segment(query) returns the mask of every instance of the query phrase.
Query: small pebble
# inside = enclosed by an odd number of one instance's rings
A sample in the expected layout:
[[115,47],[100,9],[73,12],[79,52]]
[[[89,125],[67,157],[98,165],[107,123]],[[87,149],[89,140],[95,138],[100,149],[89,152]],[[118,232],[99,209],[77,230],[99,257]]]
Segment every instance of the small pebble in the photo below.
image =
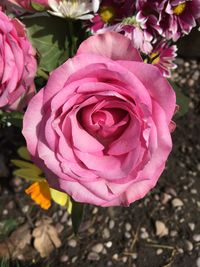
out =
[[161,255],[163,253],[163,249],[158,249],[156,252],[157,255]]
[[22,208],[23,213],[27,213],[29,211],[29,207],[30,206],[26,205]]
[[96,253],[96,252],[91,252],[89,253],[87,258],[89,259],[87,260],[96,261],[100,260],[100,258],[99,254]]
[[68,245],[71,247],[75,248],[77,245],[77,241],[74,239],[72,239],[68,241]]
[[125,232],[125,236],[128,240],[129,239],[131,238],[131,234],[129,232]]
[[200,234],[197,234],[193,235],[193,240],[196,242],[200,242]]
[[60,262],[67,262],[69,259],[70,258],[66,255],[62,255],[60,259]]
[[195,224],[193,223],[188,223],[188,225],[191,231],[194,231],[195,227]]
[[103,231],[103,235],[102,233],[103,239],[109,239],[110,237],[110,233],[109,229],[105,228]]
[[176,237],[178,234],[179,233],[175,230],[171,230],[173,231],[170,231],[170,236],[172,237]]
[[169,231],[169,230],[166,226],[162,221],[157,221],[155,222],[156,236],[161,237],[168,235]]
[[161,203],[164,205],[172,198],[171,195],[167,194],[168,193],[163,193],[161,196]]
[[172,205],[174,208],[183,206],[184,204],[182,200],[178,198],[174,198],[172,201]]
[[107,248],[111,248],[112,247],[112,243],[113,242],[109,241],[105,244]]
[[71,263],[75,263],[78,258],[76,255],[75,257],[73,257],[71,261],[73,262]]
[[197,166],[197,170],[200,171],[200,163],[198,163]]
[[105,248],[102,250],[102,254],[106,255],[107,254],[107,250]]
[[24,261],[24,256],[22,254],[18,254],[20,255],[17,255],[17,259],[21,261]]
[[188,240],[186,240],[184,244],[184,246],[185,250],[190,251],[194,250],[193,249],[193,244]]
[[200,267],[200,257],[198,258],[197,258],[196,262],[196,266],[199,267]]
[[98,208],[96,207],[95,207],[92,212],[94,214],[96,214],[98,212]]
[[166,189],[166,193],[167,193],[175,197],[177,196],[177,195],[176,191],[172,188],[168,188]]
[[142,239],[146,239],[150,236],[149,235],[147,232],[143,232],[143,234],[142,232],[140,236],[141,238]]
[[183,252],[185,251],[181,248],[178,248],[178,252],[181,254],[185,253]]
[[197,194],[197,189],[191,189],[191,194]]
[[7,215],[8,214],[8,210],[6,209],[4,209],[2,213],[3,215]]
[[67,220],[68,216],[67,212],[64,212],[64,213],[60,221],[61,223],[65,223]]
[[109,225],[109,229],[113,229],[115,225],[115,222],[112,220],[110,220]]
[[88,231],[90,234],[94,234],[96,232],[95,228],[92,227],[88,229]]
[[193,87],[195,82],[193,81],[195,80],[189,79],[188,82],[189,87]]
[[125,256],[123,257],[122,258],[122,262],[125,263],[126,263],[128,259],[129,258]]
[[112,258],[115,260],[118,260],[118,254],[114,254]]
[[92,251],[97,253],[101,253],[102,252],[104,247],[103,248],[103,244],[99,243],[97,244],[92,247]]
[[63,215],[63,211],[61,210],[58,211],[58,216],[62,216]]
[[15,206],[15,202],[14,201],[10,201],[6,206],[6,208],[10,209],[10,210],[14,208]]
[[137,259],[138,258],[138,254],[137,253],[133,253],[132,256],[133,259]]
[[130,231],[132,227],[130,223],[126,223],[125,226],[126,231],[130,232],[128,231]]
[[66,222],[68,226],[70,226],[71,228],[72,224],[72,220],[67,220],[67,222]]

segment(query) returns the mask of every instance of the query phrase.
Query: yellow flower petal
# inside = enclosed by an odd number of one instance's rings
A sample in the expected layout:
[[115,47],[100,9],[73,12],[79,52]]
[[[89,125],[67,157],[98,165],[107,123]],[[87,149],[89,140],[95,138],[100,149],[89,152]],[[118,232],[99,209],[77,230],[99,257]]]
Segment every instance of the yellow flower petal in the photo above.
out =
[[25,194],[30,195],[30,196],[40,207],[44,209],[48,209],[51,205],[51,198],[50,189],[48,183],[45,181],[39,181],[41,182],[36,182],[34,183],[24,191],[27,193]]
[[54,189],[52,188],[50,188],[50,190],[51,196],[54,202],[62,206],[66,206],[67,208],[68,213],[71,214],[72,207],[72,203],[69,196],[65,193]]
[[60,191],[56,190],[52,188],[50,188],[50,190],[51,196],[54,201],[55,202],[60,205],[63,206],[65,206],[67,202],[68,196],[68,195]]

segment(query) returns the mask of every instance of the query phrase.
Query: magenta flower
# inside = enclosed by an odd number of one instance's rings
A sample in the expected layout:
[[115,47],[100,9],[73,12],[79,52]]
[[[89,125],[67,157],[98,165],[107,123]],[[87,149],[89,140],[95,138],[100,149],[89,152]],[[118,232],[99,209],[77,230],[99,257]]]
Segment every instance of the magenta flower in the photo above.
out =
[[151,64],[157,66],[165,77],[170,77],[171,75],[171,70],[175,69],[177,67],[175,63],[173,61],[177,55],[176,53],[177,49],[177,46],[175,45],[170,46],[167,42],[163,41],[155,45],[155,47],[150,55],[149,54]]
[[123,20],[123,18],[133,15],[135,5],[134,4],[132,0],[124,0],[120,1],[114,0],[102,0],[98,12],[91,21],[92,23],[91,28],[92,32],[97,32],[98,30],[108,26],[111,25],[118,23]]
[[183,35],[189,33],[194,26],[196,26],[196,22],[195,20],[200,17],[200,1],[198,0],[169,0],[167,3],[166,7],[163,11],[160,16],[160,25],[162,28],[167,39],[172,39],[175,41]]
[[137,0],[136,5],[136,12],[137,10],[136,18],[138,22],[142,24],[143,28],[153,35],[160,35],[168,39],[172,39],[175,41],[184,34],[188,34],[191,30],[196,24],[195,20],[200,17],[200,0],[154,0],[156,1],[148,0]]
[[156,33],[155,32],[160,34],[162,33],[162,29],[159,24],[159,20],[161,12],[163,11],[166,5],[166,0],[154,0],[156,1],[148,0],[137,0],[136,3],[136,19],[143,27],[143,28],[152,34]]

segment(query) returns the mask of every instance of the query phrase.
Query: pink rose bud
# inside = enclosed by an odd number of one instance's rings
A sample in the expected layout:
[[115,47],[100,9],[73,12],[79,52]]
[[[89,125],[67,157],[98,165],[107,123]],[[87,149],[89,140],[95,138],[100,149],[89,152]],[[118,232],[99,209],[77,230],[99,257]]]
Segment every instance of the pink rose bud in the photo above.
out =
[[36,71],[37,66],[35,56],[35,52],[27,38],[25,30],[24,25],[16,19],[12,19],[8,17],[2,12],[0,11],[0,52],[0,109],[13,110],[21,109],[26,103],[34,93],[35,89],[34,84],[34,78]]
[[51,187],[65,192],[78,202],[88,203],[103,206],[127,205],[145,196],[156,184],[165,167],[166,161],[172,148],[172,142],[170,132],[170,124],[175,108],[175,94],[169,83],[162,75],[158,68],[152,65],[144,63],[129,39],[115,32],[107,32],[107,33],[90,37],[82,43],[76,55],[52,72],[47,84],[30,102],[24,117],[23,128],[23,133],[26,139],[28,148],[35,162],[42,168]]

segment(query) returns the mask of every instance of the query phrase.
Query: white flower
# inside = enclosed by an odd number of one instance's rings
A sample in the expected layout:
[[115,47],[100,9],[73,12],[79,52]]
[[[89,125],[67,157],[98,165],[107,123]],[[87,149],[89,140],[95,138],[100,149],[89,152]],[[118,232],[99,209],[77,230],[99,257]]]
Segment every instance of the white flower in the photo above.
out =
[[55,0],[49,0],[48,3],[51,9],[49,12],[50,13],[56,16],[63,17],[71,18],[75,19],[88,20],[92,18],[93,18],[94,14],[98,11],[100,3],[100,0],[74,0],[59,0],[61,1]]

